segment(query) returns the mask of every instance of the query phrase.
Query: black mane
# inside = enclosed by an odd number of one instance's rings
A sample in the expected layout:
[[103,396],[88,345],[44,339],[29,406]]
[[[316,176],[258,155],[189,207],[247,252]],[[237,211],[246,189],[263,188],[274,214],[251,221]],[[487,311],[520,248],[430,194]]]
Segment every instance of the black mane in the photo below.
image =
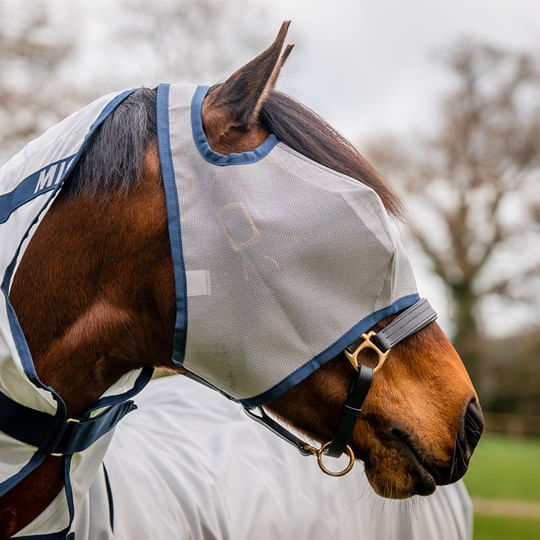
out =
[[[144,153],[150,143],[157,139],[156,106],[156,89],[140,88],[120,104],[93,135],[64,189],[67,194],[75,194],[83,191],[95,195],[107,193],[111,190],[126,192],[141,176]],[[394,215],[400,215],[401,205],[398,199],[355,147],[312,111],[284,94],[272,90],[263,104],[259,116],[261,122],[285,144],[314,161],[358,180],[375,190],[381,198],[387,210]]]
[[125,193],[141,177],[144,153],[150,143],[157,139],[156,100],[157,89],[140,88],[122,102],[93,134],[63,189],[64,195],[73,195],[83,192],[98,196],[107,194],[111,191],[119,191]]
[[319,116],[308,108],[281,92],[271,91],[263,104],[259,117],[269,130],[276,135],[278,139],[298,152],[318,163],[355,179],[372,188],[380,197],[387,211],[397,216],[401,215],[401,203],[375,170],[352,144]]

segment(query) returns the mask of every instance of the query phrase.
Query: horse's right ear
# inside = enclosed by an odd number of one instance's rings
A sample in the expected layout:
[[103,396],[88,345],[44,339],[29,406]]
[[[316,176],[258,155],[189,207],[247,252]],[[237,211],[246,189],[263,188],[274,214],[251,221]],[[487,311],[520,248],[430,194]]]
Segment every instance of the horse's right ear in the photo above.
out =
[[283,49],[284,41],[291,21],[284,21],[274,42],[264,51],[255,58],[238,70],[208,95],[205,101],[205,114],[209,122],[205,124],[205,130],[211,129],[211,116],[221,118],[221,129],[222,133],[231,128],[249,129],[251,125],[256,123],[259,111],[268,93],[274,86],[281,68],[293,47],[291,43]]

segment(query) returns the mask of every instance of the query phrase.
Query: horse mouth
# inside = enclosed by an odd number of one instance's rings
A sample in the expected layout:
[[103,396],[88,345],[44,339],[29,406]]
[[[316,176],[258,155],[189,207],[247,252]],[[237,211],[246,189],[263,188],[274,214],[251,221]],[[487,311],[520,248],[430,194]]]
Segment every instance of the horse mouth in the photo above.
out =
[[427,464],[417,443],[411,439],[409,435],[398,429],[393,429],[392,432],[394,445],[399,454],[406,459],[409,466],[409,472],[414,481],[415,494],[420,495],[429,495],[434,492],[438,484],[436,471]]
[[375,492],[384,497],[395,499],[402,499],[417,495],[427,496],[433,493],[439,483],[438,481],[437,467],[432,466],[426,459],[422,446],[411,435],[399,429],[392,429],[379,439],[381,447],[367,455],[365,461],[365,471],[368,479]]

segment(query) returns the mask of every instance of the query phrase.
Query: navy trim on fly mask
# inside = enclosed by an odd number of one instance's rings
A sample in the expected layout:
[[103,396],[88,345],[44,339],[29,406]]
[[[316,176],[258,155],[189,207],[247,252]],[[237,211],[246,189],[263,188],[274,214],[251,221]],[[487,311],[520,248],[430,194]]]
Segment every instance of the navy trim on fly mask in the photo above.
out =
[[191,106],[191,119],[193,139],[198,150],[202,157],[207,161],[213,164],[221,166],[249,164],[256,162],[264,158],[276,145],[279,141],[274,134],[269,134],[263,143],[253,150],[239,153],[231,153],[227,155],[221,154],[213,150],[210,146],[203,128],[202,117],[202,103],[209,89],[209,86],[198,86],[193,96]]
[[169,122],[169,84],[159,84],[156,98],[157,116],[158,149],[167,210],[168,228],[175,286],[176,304],[176,315],[174,337],[173,356],[172,360],[177,365],[183,365],[185,351],[187,331],[187,287],[182,245],[179,204],[177,192],[175,175],[170,145]]
[[292,387],[299,383],[320,367],[342,352],[349,344],[357,339],[365,332],[381,320],[389,316],[408,308],[420,300],[419,294],[411,294],[397,300],[390,305],[371,314],[360,321],[329,347],[292,373],[286,378],[276,385],[263,393],[251,398],[239,400],[242,405],[248,409],[259,407],[272,400],[277,398]]

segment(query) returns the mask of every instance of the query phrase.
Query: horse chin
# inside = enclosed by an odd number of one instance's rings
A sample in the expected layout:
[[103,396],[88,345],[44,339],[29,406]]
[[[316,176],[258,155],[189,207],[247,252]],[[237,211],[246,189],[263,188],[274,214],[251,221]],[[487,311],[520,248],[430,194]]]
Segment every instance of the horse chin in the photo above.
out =
[[376,493],[384,498],[402,499],[417,495],[429,495],[433,493],[437,486],[436,480],[424,466],[419,458],[411,448],[404,445],[389,448],[381,445],[380,447],[371,451],[369,457],[365,461],[365,472],[369,482]]

